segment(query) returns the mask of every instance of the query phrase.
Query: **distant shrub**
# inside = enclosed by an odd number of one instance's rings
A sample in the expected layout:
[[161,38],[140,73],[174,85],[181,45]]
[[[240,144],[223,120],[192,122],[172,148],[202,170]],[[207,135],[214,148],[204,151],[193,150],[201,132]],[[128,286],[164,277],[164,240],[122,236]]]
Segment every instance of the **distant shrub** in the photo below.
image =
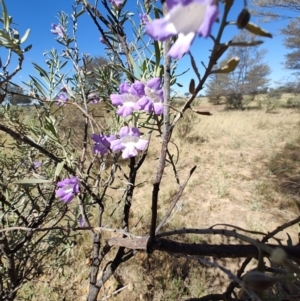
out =
[[269,93],[267,95],[262,102],[266,109],[266,113],[269,113],[274,112],[275,109],[279,107],[280,103],[280,100],[282,96],[282,92],[277,89],[270,89]]
[[231,93],[233,94],[229,94],[226,98],[226,104],[227,108],[234,109],[242,110],[244,109],[243,102],[244,96],[239,93]]
[[192,115],[193,114],[185,114],[180,123],[178,127],[176,127],[175,132],[177,137],[184,140],[191,132],[193,130],[194,124],[194,119]]
[[300,108],[300,97],[291,97],[287,99],[286,104],[285,106],[289,108]]
[[186,98],[181,97],[177,97],[173,99],[172,102],[175,106],[180,106],[184,105],[185,101],[186,103]]
[[282,96],[282,91],[281,91],[277,89],[272,89],[272,87],[267,95],[268,98],[278,98],[276,99],[280,100]]
[[215,96],[208,96],[208,102],[214,105],[219,105],[221,102],[221,96],[219,95]]

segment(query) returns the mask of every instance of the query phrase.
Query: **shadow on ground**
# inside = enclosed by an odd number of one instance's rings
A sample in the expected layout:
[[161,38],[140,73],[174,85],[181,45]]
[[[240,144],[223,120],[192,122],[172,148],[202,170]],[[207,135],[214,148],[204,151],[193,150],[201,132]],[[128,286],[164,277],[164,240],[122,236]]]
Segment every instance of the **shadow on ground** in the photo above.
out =
[[287,143],[283,149],[278,153],[274,156],[271,159],[268,163],[268,167],[274,176],[273,180],[277,191],[289,197],[290,201],[289,206],[296,207],[300,210],[300,136],[296,140],[291,143]]

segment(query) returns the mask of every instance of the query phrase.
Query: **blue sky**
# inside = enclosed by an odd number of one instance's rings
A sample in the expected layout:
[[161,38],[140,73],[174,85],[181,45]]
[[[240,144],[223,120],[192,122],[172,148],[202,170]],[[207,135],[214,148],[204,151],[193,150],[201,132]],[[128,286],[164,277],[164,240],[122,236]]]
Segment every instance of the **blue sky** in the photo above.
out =
[[[5,0],[9,14],[13,16],[13,20],[16,28],[22,37],[26,29],[30,28],[31,32],[29,38],[25,44],[33,44],[33,48],[25,55],[26,59],[23,66],[23,69],[14,80],[19,83],[29,80],[28,74],[34,74],[31,61],[43,66],[45,58],[42,54],[46,51],[61,46],[55,41],[55,37],[50,31],[50,27],[51,23],[58,23],[57,15],[59,11],[63,11],[68,14],[72,13],[73,0],[53,0],[49,1],[45,0]],[[265,61],[269,64],[272,70],[271,78],[274,86],[274,82],[283,82],[288,79],[292,72],[284,68],[284,54],[287,52],[283,45],[283,38],[279,34],[279,29],[286,25],[287,21],[267,23],[261,26],[273,34],[273,39],[266,39],[262,47],[268,49]],[[105,46],[99,42],[100,33],[97,30],[92,21],[86,14],[79,18],[78,27],[78,39],[80,51],[92,55],[98,55],[105,56]],[[194,42],[192,52],[198,64],[203,60],[204,63],[208,61],[209,51],[212,45],[210,39],[197,38]],[[182,88],[174,87],[182,93],[187,92],[189,80],[195,77],[191,70],[185,75],[177,80],[185,86]],[[226,42],[234,37],[238,32],[235,26],[228,26],[222,41]],[[237,0],[230,16],[234,21],[242,8],[243,1]],[[136,0],[128,0],[126,8],[134,13],[137,21],[138,12]],[[179,63],[178,73],[185,71],[189,63],[189,59],[185,56]],[[133,40],[133,33],[128,26],[127,33],[128,40]],[[3,62],[5,59],[1,48],[0,53]],[[214,33],[218,27],[218,24],[214,24]],[[253,18],[250,21],[255,22]]]

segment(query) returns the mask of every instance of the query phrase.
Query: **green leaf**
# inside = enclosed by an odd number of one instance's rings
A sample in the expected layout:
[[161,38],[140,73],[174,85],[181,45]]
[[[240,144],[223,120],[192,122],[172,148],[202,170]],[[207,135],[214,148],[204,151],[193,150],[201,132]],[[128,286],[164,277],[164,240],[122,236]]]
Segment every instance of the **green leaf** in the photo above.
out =
[[228,45],[228,46],[232,47],[230,46],[237,47],[242,47],[257,46],[263,44],[263,41],[261,40],[254,40],[256,41],[252,40],[254,41],[237,42],[233,42]]
[[41,131],[45,133],[49,138],[56,142],[59,142],[58,138],[54,135],[53,135],[51,131],[45,128],[41,128]]
[[67,61],[66,61],[62,63],[60,67],[61,70],[68,62],[69,61]]
[[28,51],[32,48],[32,44],[30,45],[29,45],[23,49],[23,53],[27,52]]
[[161,53],[160,46],[161,43],[160,43],[156,41],[154,41],[155,55],[155,59],[156,61],[155,66],[155,70],[158,70],[160,62],[161,57],[160,56]]
[[34,67],[39,73],[41,77],[43,77],[46,82],[49,83],[50,81],[48,74],[45,70],[35,63],[32,63]]
[[245,26],[245,30],[246,29],[253,34],[260,36],[272,38],[272,34],[266,31],[260,27],[255,24],[254,24],[250,22]]
[[44,84],[40,83],[40,81],[34,77],[30,75],[29,76],[34,83],[35,88],[37,88],[37,89],[43,96],[47,97],[47,93],[46,92],[43,88],[42,85]]
[[65,160],[63,160],[63,161],[57,164],[54,176],[56,178],[59,176],[65,163]]
[[83,9],[74,15],[76,16],[75,17],[77,18],[85,12],[85,9]]
[[128,54],[130,61],[137,76],[141,75],[139,74],[139,70],[135,62],[135,61],[131,55],[132,54]]
[[288,237],[287,244],[289,246],[293,246],[293,243],[291,238],[289,234],[287,233],[286,233]]
[[54,181],[46,179],[29,178],[25,178],[21,180],[14,181],[13,184],[27,185],[31,185],[42,184],[51,183]]
[[21,39],[20,42],[20,44],[24,43],[27,39],[30,33],[30,29],[27,29],[25,33]]
[[226,65],[221,68],[216,70],[212,70],[210,73],[210,74],[223,73],[229,73],[233,71],[234,71],[238,64],[240,60],[238,57],[234,57],[228,61]]
[[12,29],[13,33],[13,37],[17,45],[18,44],[21,42],[19,40],[20,36],[18,31],[14,29]]
[[132,77],[136,79],[137,80],[139,80],[139,78],[138,78],[127,69],[122,66],[123,65],[118,65],[118,68],[125,72],[128,76],[128,77]]
[[3,0],[0,0],[2,8],[2,12],[4,27],[6,31],[9,31],[10,21],[10,17],[8,15],[7,9],[5,4]]

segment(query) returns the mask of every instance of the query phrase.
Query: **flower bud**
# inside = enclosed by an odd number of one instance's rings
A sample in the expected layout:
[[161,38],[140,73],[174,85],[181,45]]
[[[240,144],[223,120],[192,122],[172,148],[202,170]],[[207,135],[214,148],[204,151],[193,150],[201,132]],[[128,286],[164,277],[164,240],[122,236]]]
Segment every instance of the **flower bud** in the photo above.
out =
[[247,25],[250,20],[251,15],[250,14],[249,12],[245,7],[240,13],[237,20],[237,25],[239,29],[243,29]]
[[195,83],[194,79],[191,79],[189,86],[189,92],[193,95],[195,92]]
[[263,273],[258,271],[250,271],[243,277],[243,281],[246,287],[254,291],[255,292],[262,292],[270,287],[275,284],[278,280]]
[[287,258],[287,255],[285,251],[281,248],[278,247],[276,248],[272,251],[270,259],[276,263],[279,264],[283,264]]

